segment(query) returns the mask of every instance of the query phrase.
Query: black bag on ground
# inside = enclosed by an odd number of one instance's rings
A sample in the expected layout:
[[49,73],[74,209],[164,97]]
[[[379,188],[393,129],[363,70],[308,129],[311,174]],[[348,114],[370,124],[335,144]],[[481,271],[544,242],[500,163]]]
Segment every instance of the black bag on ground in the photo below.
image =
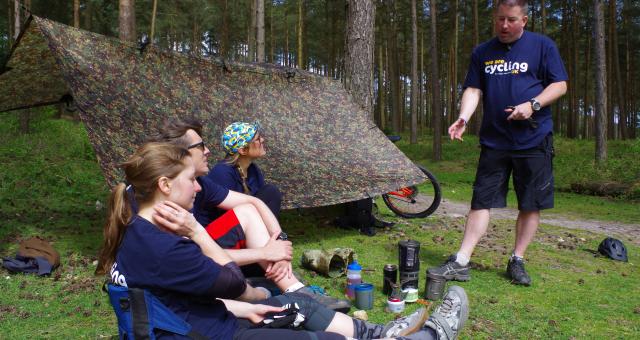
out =
[[372,236],[376,234],[375,225],[376,220],[372,213],[373,207],[373,200],[369,198],[359,200],[345,203],[344,205],[345,209],[345,214],[337,218],[335,222],[338,227],[345,228],[353,228],[357,229],[362,233],[369,236]]

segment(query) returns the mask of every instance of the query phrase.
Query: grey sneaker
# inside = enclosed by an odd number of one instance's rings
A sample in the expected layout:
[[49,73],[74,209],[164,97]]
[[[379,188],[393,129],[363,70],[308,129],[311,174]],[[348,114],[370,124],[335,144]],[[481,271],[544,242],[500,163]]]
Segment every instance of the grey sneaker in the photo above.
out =
[[405,317],[402,317],[395,320],[389,322],[385,327],[382,332],[382,336],[386,338],[392,338],[410,335],[420,330],[424,325],[429,316],[425,307],[419,309],[415,312]]
[[428,275],[444,277],[446,280],[465,281],[470,281],[470,275],[469,273],[470,269],[470,265],[462,266],[456,262],[456,255],[454,254],[449,257],[441,266],[437,267],[433,267],[428,269]]
[[311,297],[319,303],[332,310],[343,313],[348,313],[351,307],[351,303],[347,300],[343,300],[332,297],[326,294],[322,288],[318,286],[306,286],[294,292],[307,295]]
[[449,340],[456,339],[460,331],[463,327],[468,317],[469,308],[467,295],[462,287],[456,286],[451,286],[444,297],[442,303],[434,311],[424,326],[434,329],[438,335],[438,339],[444,339]]
[[507,273],[512,280],[511,282],[514,284],[529,286],[531,285],[531,279],[526,271],[524,267],[524,260],[518,257],[512,256],[509,261],[507,268]]

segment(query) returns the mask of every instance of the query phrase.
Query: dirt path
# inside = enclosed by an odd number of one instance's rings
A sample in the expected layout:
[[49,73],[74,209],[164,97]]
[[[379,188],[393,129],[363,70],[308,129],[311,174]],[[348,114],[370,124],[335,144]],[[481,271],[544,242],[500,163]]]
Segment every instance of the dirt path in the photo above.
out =
[[[640,245],[640,225],[636,224],[626,224],[608,221],[582,220],[572,219],[556,214],[548,214],[542,213],[541,223],[551,225],[572,229],[577,229],[590,231],[618,238],[625,241],[629,241],[636,245]],[[440,206],[434,215],[438,215],[452,217],[464,217],[467,213],[469,209],[469,203],[456,202],[443,199]],[[504,219],[515,220],[517,215],[518,211],[514,209],[507,208],[503,209],[492,209],[492,219]]]

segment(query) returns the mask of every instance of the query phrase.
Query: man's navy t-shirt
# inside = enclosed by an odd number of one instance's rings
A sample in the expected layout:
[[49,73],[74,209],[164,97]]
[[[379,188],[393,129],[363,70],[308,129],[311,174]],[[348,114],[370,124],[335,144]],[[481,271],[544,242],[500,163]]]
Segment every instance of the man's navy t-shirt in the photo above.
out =
[[[126,228],[125,234],[116,256],[116,261],[111,270],[111,281],[118,285],[149,290],[167,307],[191,325],[195,331],[212,339],[231,339],[238,326],[237,320],[211,292],[213,285],[223,267],[203,254],[199,246],[190,240],[161,230],[145,219],[136,215]],[[174,338],[169,334],[163,334],[162,338]]]
[[201,176],[197,178],[202,190],[196,194],[193,210],[193,215],[200,224],[205,227],[219,216],[219,212],[217,206],[221,204],[226,198],[229,192],[229,190],[212,181],[208,176]]
[[[242,179],[238,170],[232,165],[223,160],[223,161],[218,162],[208,174],[207,177],[216,183],[223,187],[237,192],[244,193],[244,188],[242,184]],[[250,195],[254,196],[259,189],[263,187],[265,183],[263,174],[255,163],[251,163],[247,171],[247,185],[250,191]]]
[[483,91],[483,117],[480,135],[480,143],[486,147],[503,150],[521,150],[536,147],[553,129],[553,125],[550,107],[546,106],[531,116],[539,125],[536,129],[526,120],[506,120],[510,113],[504,111],[507,107],[524,103],[537,96],[551,83],[568,80],[568,77],[558,50],[554,42],[546,36],[530,32],[524,31],[520,39],[510,44],[503,44],[496,37],[474,48],[465,82],[463,88],[472,87]]

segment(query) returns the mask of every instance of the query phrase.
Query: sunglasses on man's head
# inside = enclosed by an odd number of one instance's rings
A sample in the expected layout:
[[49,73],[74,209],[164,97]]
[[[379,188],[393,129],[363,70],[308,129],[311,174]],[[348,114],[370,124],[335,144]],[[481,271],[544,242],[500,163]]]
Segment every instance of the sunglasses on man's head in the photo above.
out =
[[205,147],[205,145],[204,141],[200,141],[200,142],[193,144],[190,145],[186,148],[190,149],[195,148],[200,148],[204,153]]

